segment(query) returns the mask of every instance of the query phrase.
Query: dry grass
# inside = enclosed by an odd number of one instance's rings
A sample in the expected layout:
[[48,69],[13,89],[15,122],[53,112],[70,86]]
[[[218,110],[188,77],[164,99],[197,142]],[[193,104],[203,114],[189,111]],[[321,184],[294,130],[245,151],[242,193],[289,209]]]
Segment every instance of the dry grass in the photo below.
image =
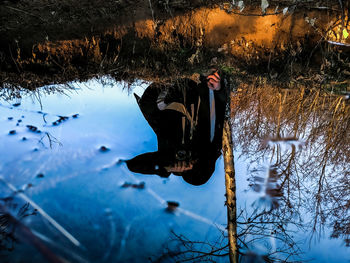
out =
[[348,245],[350,220],[348,200],[349,190],[349,182],[350,136],[348,132],[350,125],[350,103],[346,96],[328,94],[318,89],[307,89],[302,86],[297,89],[281,89],[257,82],[255,87],[240,86],[238,92],[233,94],[232,101],[234,112],[232,112],[234,144],[251,160],[252,181],[254,184],[254,176],[260,176],[261,166],[261,161],[266,159],[270,169],[269,175],[273,172],[276,182],[273,190],[281,194],[278,198],[278,213],[303,217],[302,213],[311,213],[311,220],[302,224],[308,224],[308,230],[321,235],[323,227],[330,226],[333,230],[332,238],[342,238]]

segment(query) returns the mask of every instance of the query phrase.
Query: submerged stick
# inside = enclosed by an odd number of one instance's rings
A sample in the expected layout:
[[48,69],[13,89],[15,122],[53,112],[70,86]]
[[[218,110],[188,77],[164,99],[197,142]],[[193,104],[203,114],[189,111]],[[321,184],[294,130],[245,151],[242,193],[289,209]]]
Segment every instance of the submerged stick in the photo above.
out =
[[226,118],[224,123],[223,136],[223,150],[225,173],[226,197],[227,212],[228,218],[227,224],[229,243],[229,253],[230,263],[237,263],[238,261],[237,231],[237,223],[236,190],[235,174],[234,165],[234,161],[232,139],[232,132],[230,123],[228,118]]
[[7,211],[6,207],[0,204],[0,213],[4,215],[6,215],[7,222],[6,222],[9,226],[17,228],[16,229],[16,237],[21,241],[29,244],[33,246],[51,263],[69,263],[69,262],[61,258],[54,253],[46,246],[42,240],[35,235],[31,230],[17,219],[9,212]]
[[0,181],[1,181],[10,189],[15,193],[17,193],[18,198],[19,197],[26,202],[30,204],[33,208],[37,210],[39,214],[40,214],[53,226],[63,235],[71,242],[77,247],[81,247],[81,245],[79,241],[74,237],[64,228],[56,221],[50,216],[38,205],[32,200],[29,197],[22,193],[19,193],[15,186],[14,186],[8,182],[1,176],[0,177]]

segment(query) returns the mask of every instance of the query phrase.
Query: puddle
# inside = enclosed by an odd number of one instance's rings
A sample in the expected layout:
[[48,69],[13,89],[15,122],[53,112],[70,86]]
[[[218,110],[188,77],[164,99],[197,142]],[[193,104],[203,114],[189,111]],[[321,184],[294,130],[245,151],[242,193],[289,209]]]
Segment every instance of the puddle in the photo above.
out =
[[[228,262],[227,246],[224,167],[222,156],[214,160],[215,170],[202,186],[195,186],[170,172],[182,174],[187,166],[181,168],[159,162],[157,165],[168,167],[169,173],[164,177],[137,171],[123,161],[151,152],[165,156],[157,125],[150,127],[154,120],[147,115],[142,105],[150,83],[136,81],[130,86],[106,77],[81,83],[70,83],[70,88],[56,87],[61,94],[52,92],[53,87],[44,87],[19,99],[0,101],[0,143],[1,158],[0,169],[0,208],[11,215],[10,222],[17,224],[16,234],[20,242],[11,241],[11,231],[1,232],[1,262],[62,262],[60,258],[73,262],[155,262],[201,261]],[[347,162],[349,154],[349,139],[346,132],[349,118],[349,105],[346,98],[301,90],[278,90],[266,87],[239,88],[231,96],[233,138],[237,188],[238,242],[241,262],[262,262],[267,258],[274,261],[349,262],[349,166]],[[141,97],[138,105],[133,93]],[[185,125],[188,136],[191,130]]]
[[[246,1],[107,1],[92,3],[82,0],[78,9],[73,1],[45,4],[38,1],[3,1],[0,16],[0,99],[0,262],[229,262],[229,254],[227,217],[226,197],[232,193],[237,199],[237,239],[240,262],[349,262],[350,230],[350,168],[348,162],[350,154],[349,51],[350,45],[348,3],[321,1],[283,5],[275,1],[250,2]],[[224,162],[221,153],[225,107],[228,99],[231,111],[229,119],[232,130],[236,184],[226,196]],[[209,87],[200,76],[213,67],[220,69],[222,80],[212,72]],[[229,86],[230,94],[225,94],[221,85]]]
[[[201,188],[189,185],[179,177],[173,175],[168,178],[163,179],[153,175],[143,175],[130,172],[125,164],[119,161],[129,159],[144,152],[157,150],[156,136],[148,125],[141,112],[132,93],[142,95],[148,84],[134,83],[131,93],[123,84],[107,79],[72,84],[73,89],[65,91],[65,94],[45,94],[45,87],[40,90],[40,101],[33,95],[14,101],[1,101],[1,198],[12,197],[11,203],[18,205],[10,210],[15,216],[22,205],[29,203],[29,212],[37,209],[36,215],[27,216],[21,222],[31,230],[56,256],[65,258],[71,262],[134,262],[147,261],[149,257],[155,260],[166,252],[165,248],[174,236],[173,232],[191,239],[214,240],[222,237],[221,233],[225,228],[225,221],[223,163],[217,162],[217,169],[211,181]],[[26,244],[14,244],[15,250],[11,253],[4,253],[4,262],[40,262],[43,255]],[[10,135],[9,130],[16,130],[16,134]],[[38,129],[29,129],[28,124]]]
[[[346,131],[349,118],[349,104],[346,97],[329,94],[314,90],[307,92],[303,89],[286,90],[259,85],[255,88],[245,87],[233,95],[233,138],[239,163],[244,165],[236,168],[246,181],[238,179],[238,199],[246,205],[238,208],[242,216],[240,228],[246,236],[242,242],[253,245],[254,249],[265,255],[272,252],[296,260],[322,262],[347,262],[349,258],[348,226],[349,212],[348,201],[349,185],[349,165],[347,161],[349,154],[349,137]],[[269,236],[270,240],[266,242],[265,235]],[[336,253],[330,252],[331,247]]]

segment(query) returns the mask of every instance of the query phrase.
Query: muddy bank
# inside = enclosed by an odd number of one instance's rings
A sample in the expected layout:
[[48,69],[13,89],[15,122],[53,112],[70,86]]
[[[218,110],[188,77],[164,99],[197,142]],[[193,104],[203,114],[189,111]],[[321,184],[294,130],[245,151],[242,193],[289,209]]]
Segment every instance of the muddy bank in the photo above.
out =
[[[263,16],[260,6],[247,6],[241,13],[236,7],[229,4],[214,4],[197,1],[189,5],[176,5],[168,6],[160,1],[154,3],[146,1],[130,2],[126,1],[109,9],[110,2],[102,0],[100,8],[89,10],[83,0],[79,8],[67,7],[63,4],[57,12],[57,4],[47,5],[52,8],[46,30],[41,30],[43,25],[41,19],[47,13],[42,13],[39,19],[34,13],[24,13],[29,18],[27,27],[8,29],[12,18],[0,28],[5,33],[0,45],[1,63],[1,81],[17,86],[32,88],[49,83],[70,81],[74,79],[87,79],[100,74],[110,74],[118,79],[137,78],[164,80],[182,75],[190,75],[195,72],[200,72],[211,66],[222,67],[231,72],[252,72],[256,74],[265,74],[272,79],[312,79],[319,83],[331,80],[341,81],[348,78],[350,71],[347,59],[349,47],[329,44],[328,39],[348,45],[350,40],[343,31],[350,31],[347,17],[337,5],[320,8],[309,6],[279,7],[271,5]],[[7,6],[7,18],[16,10]],[[62,20],[61,24],[54,19],[55,15]],[[212,4],[210,7],[197,7],[204,4]],[[82,23],[76,23],[76,19],[82,19]],[[40,25],[35,31],[36,24]]]
[[30,45],[46,41],[54,41],[90,37],[94,35],[103,33],[108,29],[116,25],[128,24],[138,20],[143,20],[154,17],[161,19],[167,18],[176,13],[181,13],[202,6],[212,5],[215,1],[208,0],[204,1],[197,0],[193,1],[176,1],[170,4],[170,7],[161,1],[135,0],[101,0],[92,2],[87,0],[64,0],[59,2],[50,0],[23,0],[19,1],[0,1],[0,30],[2,37],[2,46],[6,43],[11,43],[16,40],[26,45]]

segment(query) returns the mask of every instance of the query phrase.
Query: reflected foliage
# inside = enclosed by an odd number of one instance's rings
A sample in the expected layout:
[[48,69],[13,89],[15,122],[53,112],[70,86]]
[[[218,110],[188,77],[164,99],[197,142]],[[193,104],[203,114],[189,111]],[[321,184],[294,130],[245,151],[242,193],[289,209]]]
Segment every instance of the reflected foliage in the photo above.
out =
[[214,244],[209,242],[201,241],[194,241],[190,239],[183,235],[176,234],[175,232],[171,232],[173,237],[169,243],[164,248],[164,254],[151,262],[218,262],[218,259],[222,258],[223,260],[227,259],[229,251],[226,238],[222,234]]
[[[308,233],[310,237],[318,237],[323,233],[328,237],[343,240],[345,246],[350,246],[350,217],[349,212],[350,202],[349,143],[350,109],[349,100],[344,96],[327,94],[317,90],[310,90],[303,87],[294,90],[269,87],[257,83],[254,87],[240,86],[231,98],[233,136],[234,148],[251,162],[249,169],[249,187],[260,196],[255,201],[238,208],[237,222],[240,256],[241,262],[289,262],[303,259],[305,244],[300,238],[300,233]],[[226,258],[228,251],[226,235],[224,231],[215,244],[203,241],[197,242],[175,233],[173,242],[157,262],[169,261],[182,262],[218,262],[217,258]],[[10,206],[11,198],[0,201],[0,250],[12,250],[16,241],[12,220],[19,220],[31,214],[27,207],[19,209],[16,216],[7,212]],[[53,114],[49,125],[56,126],[66,121],[67,117]],[[126,182],[122,187],[144,189],[144,183],[135,184]],[[191,124],[189,120],[185,129],[190,137]],[[215,153],[219,154],[221,144],[215,144]],[[29,132],[35,132],[37,127],[29,125]],[[102,146],[99,152],[107,152],[109,148]],[[180,117],[177,129],[182,129],[182,121]],[[192,112],[191,102],[185,111]],[[47,113],[37,111],[44,119]],[[259,255],[257,248],[263,248]],[[76,114],[70,118],[77,118]],[[180,141],[184,138],[179,136]]]
[[[240,157],[249,161],[248,191],[256,192],[255,199],[241,202],[237,212],[237,230],[240,262],[298,262],[311,259],[305,255],[308,249],[307,244],[314,239],[323,238],[335,238],[343,240],[345,246],[349,246],[350,222],[349,182],[350,137],[347,132],[350,124],[350,102],[345,96],[330,94],[302,87],[298,89],[281,89],[257,83],[253,86],[241,85],[231,96],[231,115],[234,149],[241,153]],[[228,248],[223,243],[216,246],[196,248],[194,246],[202,242],[190,242],[181,236],[177,236],[181,249],[175,250],[183,257],[175,262],[185,262],[197,259],[199,255],[209,257],[208,261],[217,262],[219,256],[211,251],[228,252]]]
[[[16,203],[13,202],[13,197],[9,197],[5,198],[2,198],[0,202],[0,255],[7,251],[12,251],[15,249],[15,245],[19,240],[16,234],[16,229],[21,225],[20,221],[29,216],[36,215],[36,211],[30,208],[29,203],[27,203],[19,207]],[[15,215],[12,214],[15,213]]]
[[[232,100],[233,110],[232,115],[235,147],[240,149],[251,160],[250,175],[251,188],[264,194],[261,199],[269,200],[270,216],[275,213],[283,217],[281,222],[296,223],[304,228],[312,234],[321,234],[324,229],[331,228],[331,233],[325,231],[326,235],[344,240],[346,245],[349,245],[350,222],[349,203],[349,179],[350,137],[348,131],[350,124],[350,104],[346,97],[324,93],[318,90],[309,90],[302,87],[296,90],[282,90],[277,88],[258,85],[254,88],[242,87],[233,96]],[[310,219],[304,215],[310,213]]]

